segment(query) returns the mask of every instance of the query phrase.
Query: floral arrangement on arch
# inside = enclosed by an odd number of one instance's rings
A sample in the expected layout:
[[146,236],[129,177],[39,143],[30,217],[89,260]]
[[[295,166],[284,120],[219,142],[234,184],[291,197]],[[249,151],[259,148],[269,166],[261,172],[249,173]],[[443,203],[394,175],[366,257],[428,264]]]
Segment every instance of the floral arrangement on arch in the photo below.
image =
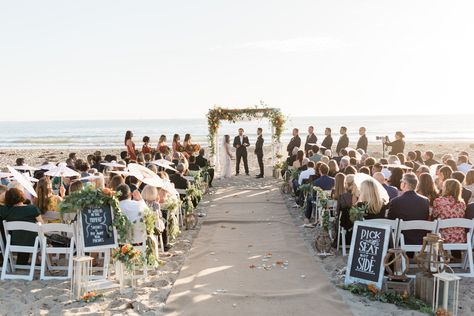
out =
[[208,136],[210,146],[209,148],[211,156],[216,153],[216,136],[222,120],[234,123],[238,121],[245,120],[265,118],[271,122],[275,129],[274,140],[279,142],[281,136],[284,130],[285,118],[279,109],[266,107],[263,103],[260,104],[265,107],[259,107],[239,109],[236,108],[232,109],[228,109],[220,107],[217,107],[210,109],[207,115],[209,135]]

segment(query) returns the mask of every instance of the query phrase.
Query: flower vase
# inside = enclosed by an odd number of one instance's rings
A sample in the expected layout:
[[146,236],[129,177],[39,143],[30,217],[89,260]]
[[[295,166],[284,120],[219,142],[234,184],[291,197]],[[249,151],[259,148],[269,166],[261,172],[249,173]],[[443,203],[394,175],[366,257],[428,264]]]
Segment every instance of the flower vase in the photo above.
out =
[[136,285],[137,281],[135,277],[135,269],[127,269],[127,268],[123,262],[117,261],[115,264],[115,268],[116,278],[118,279],[120,287],[120,293],[121,293],[127,292],[133,289]]

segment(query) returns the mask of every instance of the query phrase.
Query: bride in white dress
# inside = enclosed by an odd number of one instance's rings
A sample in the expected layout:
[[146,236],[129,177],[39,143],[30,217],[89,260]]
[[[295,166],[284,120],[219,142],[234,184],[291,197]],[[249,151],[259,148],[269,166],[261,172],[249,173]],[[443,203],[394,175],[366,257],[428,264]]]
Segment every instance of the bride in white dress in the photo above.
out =
[[232,157],[230,143],[230,136],[228,135],[224,135],[223,150],[222,149],[223,155],[223,177],[226,178],[230,178],[232,173],[231,166],[231,161]]

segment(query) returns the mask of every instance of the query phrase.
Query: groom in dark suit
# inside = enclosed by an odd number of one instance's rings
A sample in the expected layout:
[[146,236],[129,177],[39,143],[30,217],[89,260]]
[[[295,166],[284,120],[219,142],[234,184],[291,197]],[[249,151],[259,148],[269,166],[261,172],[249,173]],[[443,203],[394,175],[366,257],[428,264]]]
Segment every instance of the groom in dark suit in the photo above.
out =
[[263,153],[263,148],[264,140],[262,134],[263,130],[259,127],[257,130],[257,139],[255,147],[255,153],[257,157],[260,173],[255,177],[258,178],[263,178],[264,176],[264,172]]
[[239,131],[239,135],[234,138],[233,147],[236,148],[236,175],[239,175],[240,169],[240,163],[241,159],[243,159],[244,167],[246,175],[249,175],[249,171],[247,157],[247,147],[249,146],[249,142],[248,137],[244,135],[244,131],[243,128],[239,128],[238,133]]

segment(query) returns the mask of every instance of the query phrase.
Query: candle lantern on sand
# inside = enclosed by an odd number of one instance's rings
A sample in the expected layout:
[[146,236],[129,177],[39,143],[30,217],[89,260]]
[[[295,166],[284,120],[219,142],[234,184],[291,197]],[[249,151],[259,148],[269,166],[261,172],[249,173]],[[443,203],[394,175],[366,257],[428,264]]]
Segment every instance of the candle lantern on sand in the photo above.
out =
[[79,300],[84,294],[88,292],[88,287],[91,274],[91,269],[93,258],[89,256],[80,256],[73,258],[73,275],[71,281],[71,294],[74,299]]
[[448,253],[444,250],[443,245],[443,240],[439,234],[428,233],[423,239],[423,243],[422,248],[419,253],[415,258],[419,266],[425,274],[442,273],[449,262],[449,257]]
[[408,271],[409,259],[404,250],[397,248],[393,248],[388,250],[387,254],[384,258],[384,267],[388,274],[388,280],[384,281],[384,287],[385,291],[391,291],[405,295],[412,295],[414,291],[414,280],[406,275]]
[[435,312],[437,316],[453,316],[457,315],[458,305],[459,283],[460,277],[449,273],[444,272],[442,273],[438,273],[433,275],[434,279],[433,296],[433,312]]

